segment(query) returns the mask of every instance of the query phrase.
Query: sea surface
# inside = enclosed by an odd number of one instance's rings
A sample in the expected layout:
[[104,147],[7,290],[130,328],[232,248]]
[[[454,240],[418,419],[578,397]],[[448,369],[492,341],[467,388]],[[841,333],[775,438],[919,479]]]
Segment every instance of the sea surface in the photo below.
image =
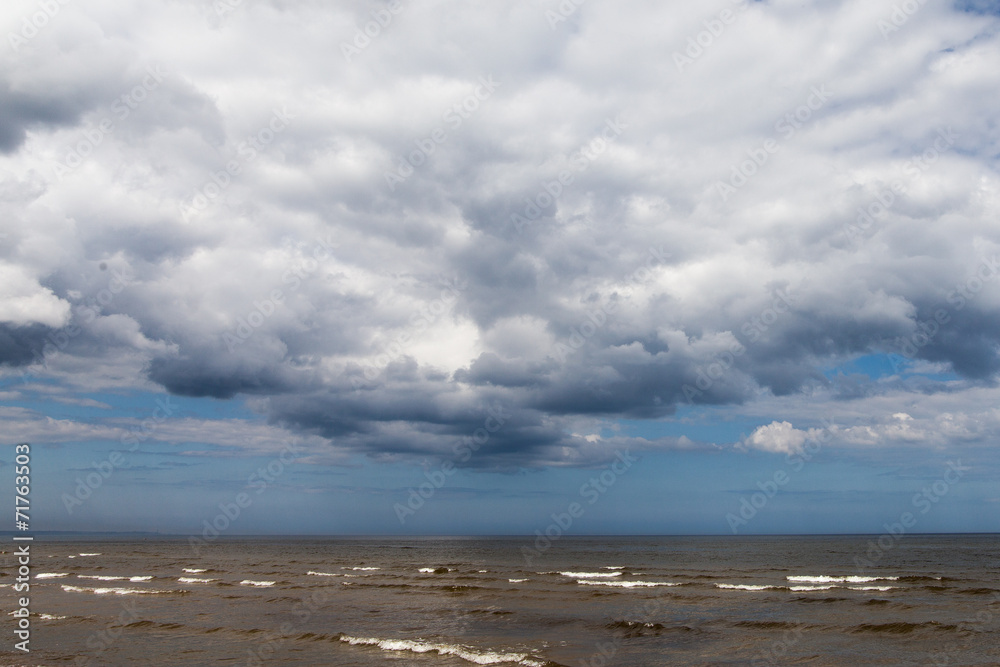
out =
[[0,665],[295,665],[467,667],[471,665],[576,666],[735,665],[1000,665],[1000,535],[917,536],[898,538],[870,536],[804,537],[649,537],[565,538],[535,544],[535,538],[230,538],[193,548],[186,538],[83,541],[35,541],[32,545],[31,654],[13,653],[15,549],[7,536],[0,559],[0,592],[7,615]]

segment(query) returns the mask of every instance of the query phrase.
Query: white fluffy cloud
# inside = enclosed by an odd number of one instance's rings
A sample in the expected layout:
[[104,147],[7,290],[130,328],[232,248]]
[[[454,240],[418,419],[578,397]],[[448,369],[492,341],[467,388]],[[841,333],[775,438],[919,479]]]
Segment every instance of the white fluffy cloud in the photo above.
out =
[[741,443],[743,449],[754,449],[771,453],[792,454],[801,452],[809,434],[804,431],[796,429],[787,421],[779,422],[775,421],[770,424],[759,427]]

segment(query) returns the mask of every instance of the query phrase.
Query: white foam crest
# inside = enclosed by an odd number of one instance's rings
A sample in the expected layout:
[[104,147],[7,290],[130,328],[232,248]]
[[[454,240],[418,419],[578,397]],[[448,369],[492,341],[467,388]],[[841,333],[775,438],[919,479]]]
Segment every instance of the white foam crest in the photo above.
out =
[[832,589],[838,587],[832,584],[830,585],[800,586],[793,586],[789,588],[789,590],[797,592],[819,591]]
[[516,579],[510,578],[512,579],[508,579],[509,583],[522,583],[528,581],[528,579],[524,578],[520,579]]
[[275,585],[276,581],[263,581],[247,580],[249,579],[240,581],[240,585],[246,585],[260,587],[269,587]]
[[617,570],[624,569],[624,566],[602,566],[602,570],[603,569]]
[[90,579],[104,581],[120,581],[141,582],[153,580],[153,576],[149,575],[145,576],[121,576],[99,575],[78,575],[78,579]]
[[177,580],[181,583],[209,583],[217,580],[218,579],[208,578],[181,577]]
[[343,567],[340,569],[348,569],[356,571],[375,571],[381,569],[378,567]]
[[891,586],[863,586],[861,587],[853,586],[848,588],[852,590],[867,591],[873,591],[873,590],[882,592],[895,589],[899,587]]
[[884,580],[898,580],[899,577],[893,576],[875,577],[877,576],[831,576],[821,575],[819,576],[787,576],[786,579],[791,582],[806,583],[866,583]]
[[716,583],[715,586],[721,589],[727,589],[751,591],[758,591],[779,588],[778,586],[770,585],[754,585],[732,584],[724,584]]
[[[66,616],[62,616],[54,615],[43,613],[34,613],[37,617],[43,620],[62,620],[67,618]],[[7,614],[9,616],[13,616],[20,612],[12,611]]]
[[343,576],[338,573],[330,573],[314,571],[308,571],[306,575],[321,576],[334,577]]
[[353,637],[341,635],[340,641],[355,645],[365,645],[374,646],[387,651],[407,651],[415,653],[425,653],[436,652],[442,655],[449,655],[459,657],[474,664],[483,665],[490,665],[506,663],[515,663],[531,667],[544,667],[545,662],[534,658],[524,653],[509,653],[493,651],[482,651],[459,645],[427,642],[414,640],[405,640]]
[[623,572],[612,572],[608,573],[594,572],[559,572],[560,575],[577,579],[584,578],[607,578],[621,576]]
[[187,591],[179,590],[174,591],[164,590],[139,589],[121,588],[98,588],[80,587],[68,585],[62,585],[63,590],[69,592],[74,592],[91,593],[99,595],[110,594],[124,595],[135,594],[159,594],[182,593],[187,593]]
[[103,554],[99,553],[80,553],[79,556],[84,557],[99,556]]
[[605,581],[579,580],[575,583],[585,585],[596,585],[627,588],[640,587],[678,586],[682,584],[667,582],[653,582],[631,581]]
[[207,571],[206,569],[194,568],[183,568],[184,573],[196,574],[203,573]]
[[418,572],[425,573],[434,573],[435,569],[436,568],[419,568]]
[[34,579],[39,579],[56,578],[65,577],[69,575],[69,573],[41,573],[34,575]]

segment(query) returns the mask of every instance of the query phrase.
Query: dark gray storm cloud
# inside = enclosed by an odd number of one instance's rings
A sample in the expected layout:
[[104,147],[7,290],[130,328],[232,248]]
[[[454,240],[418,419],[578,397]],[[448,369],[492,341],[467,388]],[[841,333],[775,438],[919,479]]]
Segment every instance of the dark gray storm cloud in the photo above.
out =
[[12,90],[9,81],[0,80],[0,152],[9,153],[17,150],[24,142],[29,129],[45,130],[63,126],[75,125],[83,112],[89,110],[95,100],[67,98],[59,94],[25,92]]
[[12,326],[3,323],[0,327],[0,364],[13,367],[18,367],[37,363],[43,359],[43,349],[48,342],[46,337],[54,331],[50,328],[42,325]]

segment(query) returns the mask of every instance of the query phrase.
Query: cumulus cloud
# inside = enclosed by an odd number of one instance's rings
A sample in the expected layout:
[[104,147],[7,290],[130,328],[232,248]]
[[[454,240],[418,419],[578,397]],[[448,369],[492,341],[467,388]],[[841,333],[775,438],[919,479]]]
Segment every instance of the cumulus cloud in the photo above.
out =
[[[275,427],[322,439],[334,450],[387,458],[447,454],[471,442],[497,405],[507,416],[469,466],[592,464],[608,441],[592,439],[594,421],[669,418],[682,405],[742,405],[830,384],[822,370],[864,354],[890,352],[941,365],[962,378],[988,385],[1000,370],[1000,281],[986,270],[1000,253],[995,74],[1000,58],[994,3],[929,3],[887,35],[878,22],[892,19],[892,4],[845,0],[803,6],[784,0],[736,3],[588,2],[562,22],[547,17],[560,3],[509,1],[474,9],[457,2],[406,3],[373,38],[357,38],[374,9],[368,3],[246,2],[220,16],[205,2],[148,2],[123,17],[113,3],[68,4],[27,42],[0,55],[0,117],[0,364],[13,368],[49,360],[51,372],[84,384],[152,384],[188,396],[250,397]],[[800,449],[807,432],[777,420],[750,435],[745,447],[785,453]],[[920,443],[919,424],[895,419],[850,436],[856,443],[884,438]],[[691,48],[709,20],[730,7],[737,18],[706,46]],[[34,4],[5,5],[5,24],[16,32]],[[939,433],[968,430],[959,408]]]
[[770,453],[793,454],[801,452],[809,434],[804,431],[795,429],[792,424],[786,421],[780,422],[775,421],[770,424],[759,427],[747,438],[739,444],[743,449],[754,449]]

